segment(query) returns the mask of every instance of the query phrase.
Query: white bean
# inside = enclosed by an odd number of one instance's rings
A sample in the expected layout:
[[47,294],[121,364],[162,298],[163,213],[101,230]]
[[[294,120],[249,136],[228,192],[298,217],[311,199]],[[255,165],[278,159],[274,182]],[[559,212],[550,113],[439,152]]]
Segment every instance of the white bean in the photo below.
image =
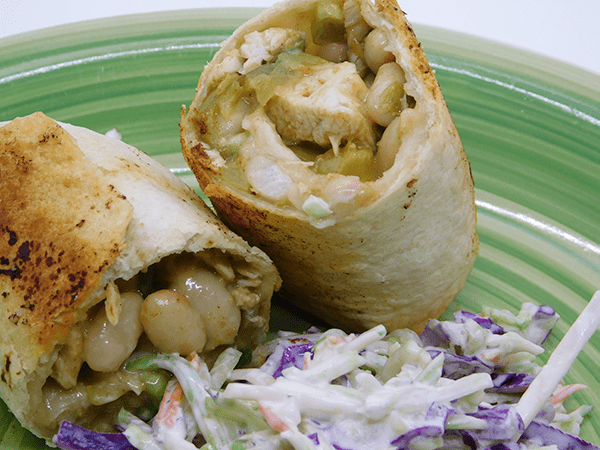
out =
[[317,55],[326,60],[332,62],[339,63],[347,60],[348,46],[344,44],[334,42],[332,43],[326,44],[319,48]]
[[190,303],[186,296],[176,291],[164,289],[153,293],[147,296],[143,303],[140,317],[144,331],[151,342],[161,353],[178,353],[185,356],[193,352],[202,352],[206,342],[206,332],[204,323],[200,314]]
[[403,85],[406,81],[403,70],[398,64],[391,62],[381,66],[367,95],[365,102],[366,109],[371,119],[380,125],[386,127],[400,114],[402,106],[402,100],[405,94]]
[[395,57],[390,51],[384,50],[387,46],[388,42],[387,38],[381,29],[375,28],[366,36],[364,43],[364,57],[367,64],[374,73],[377,73],[379,69],[383,64],[394,61]]
[[383,134],[381,139],[378,143],[378,148],[375,157],[375,167],[376,173],[380,176],[387,170],[393,166],[402,141],[402,131],[401,116],[398,116],[386,129]]
[[108,319],[104,305],[99,310],[93,318],[86,323],[84,334],[84,350],[85,360],[91,369],[98,372],[109,372],[117,370],[121,365],[133,352],[143,331],[140,320],[140,312],[143,299],[138,293],[129,292],[122,294],[123,307],[117,325],[112,325]]
[[207,340],[204,351],[209,350],[223,344],[230,344],[234,341],[241,323],[241,313],[235,302],[224,281],[217,273],[199,261],[194,264],[180,265],[177,270],[172,272],[168,287],[186,295],[193,307],[197,309],[202,317],[206,328]]

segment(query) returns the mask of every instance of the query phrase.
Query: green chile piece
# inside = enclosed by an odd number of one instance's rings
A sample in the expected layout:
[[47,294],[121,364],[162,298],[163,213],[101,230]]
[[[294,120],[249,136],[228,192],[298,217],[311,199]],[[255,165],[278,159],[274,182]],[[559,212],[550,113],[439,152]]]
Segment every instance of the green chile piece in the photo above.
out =
[[323,1],[318,3],[315,14],[315,20],[312,25],[311,32],[314,44],[323,45],[335,42],[343,42],[345,34],[345,26],[343,12],[341,5],[336,1],[335,0]]
[[374,156],[372,150],[367,148],[359,148],[353,143],[351,143],[340,149],[336,156],[332,148],[316,158],[313,168],[314,171],[321,174],[336,173],[348,176],[358,176],[363,181],[371,181],[375,178],[374,171]]

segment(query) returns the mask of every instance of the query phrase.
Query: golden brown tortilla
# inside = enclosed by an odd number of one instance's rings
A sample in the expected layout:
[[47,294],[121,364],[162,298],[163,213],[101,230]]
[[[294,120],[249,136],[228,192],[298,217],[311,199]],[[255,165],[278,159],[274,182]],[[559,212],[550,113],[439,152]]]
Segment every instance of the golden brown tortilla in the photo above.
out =
[[[37,435],[49,440],[56,431],[61,420],[68,420],[98,430],[110,430],[121,406],[144,407],[145,381],[139,375],[128,373],[121,368],[97,374],[83,363],[82,350],[87,324],[102,308],[117,322],[124,307],[116,284],[157,267],[166,270],[158,263],[168,260],[172,271],[187,270],[184,261],[200,264],[226,285],[240,317],[233,339],[219,337],[212,347],[200,354],[209,361],[225,346],[245,347],[255,345],[264,339],[268,324],[271,295],[279,287],[280,279],[271,261],[262,251],[252,247],[225,227],[194,192],[168,170],[146,155],[122,142],[79,127],[58,123],[39,112],[0,126],[0,351],[0,395],[21,423]],[[145,351],[156,351],[142,334],[137,345]]]
[[41,356],[51,353],[57,342],[65,339],[72,322],[77,321],[85,302],[97,302],[90,297],[102,282],[104,268],[113,264],[125,247],[124,235],[132,214],[132,206],[106,179],[101,170],[91,164],[78,147],[76,141],[55,122],[38,113],[29,120],[20,120],[0,129],[2,146],[0,154],[2,200],[0,204],[2,281],[2,339],[11,343],[9,352],[3,352],[2,376],[8,386],[24,372],[34,370]]
[[[440,315],[464,285],[478,253],[474,188],[468,160],[434,74],[404,14],[393,0],[350,0],[342,1],[290,0],[276,4],[237,29],[202,72],[194,100],[181,117],[181,137],[183,152],[202,188],[228,226],[270,255],[281,273],[286,296],[301,307],[337,326],[356,331],[382,323],[389,328],[409,327],[419,331],[428,319]],[[393,121],[380,120],[377,112],[383,109]],[[331,57],[335,45],[342,46],[342,52]],[[323,5],[334,10],[329,16],[320,9]],[[384,72],[373,60],[388,63]],[[325,37],[315,32],[315,28],[325,30]]]

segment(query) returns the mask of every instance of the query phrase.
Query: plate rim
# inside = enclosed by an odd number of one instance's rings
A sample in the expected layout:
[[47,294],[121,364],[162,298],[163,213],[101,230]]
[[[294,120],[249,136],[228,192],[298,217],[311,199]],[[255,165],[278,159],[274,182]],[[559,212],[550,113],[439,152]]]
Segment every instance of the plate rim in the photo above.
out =
[[[534,78],[585,98],[600,103],[600,74],[584,68],[529,50],[475,35],[414,22],[413,26],[417,37],[423,43],[425,52],[430,48],[436,51],[484,62],[488,65],[506,70],[506,64],[510,64],[510,71]],[[251,18],[265,9],[261,7],[227,7],[225,8],[195,8],[153,12],[128,14],[69,23],[21,33],[0,38],[0,54],[14,46],[16,51],[21,48],[30,46],[32,41],[40,41],[43,46],[66,35],[77,34],[92,34],[99,29],[126,29],[126,26],[149,24],[157,25],[177,22],[187,28],[199,23],[198,20],[212,20],[229,21],[233,26]],[[465,51],[469,52],[472,57],[465,57]]]
[[[545,83],[563,88],[571,93],[578,89],[582,90],[575,93],[594,102],[600,102],[600,76],[593,73],[539,54],[482,38],[441,28],[432,27],[415,23],[414,27],[418,38],[423,41],[426,53],[430,45],[438,52],[467,59],[464,53],[467,49],[474,54],[476,61],[485,55],[486,65],[495,66],[507,70],[499,61],[511,61],[510,71],[532,76]],[[11,46],[24,46],[34,42],[58,40],[76,34],[78,30],[85,30],[90,34],[99,29],[118,29],[130,24],[145,26],[159,24],[166,26],[185,17],[187,23],[197,21],[200,14],[203,20],[214,19],[229,21],[233,24],[251,17],[264,8],[197,8],[193,9],[125,15],[72,23],[38,30],[0,39],[0,56],[4,48]],[[539,74],[548,75],[548,80],[540,79]],[[542,61],[544,69],[536,71]],[[441,40],[449,38],[446,43]],[[487,48],[491,54],[485,53]],[[595,95],[590,100],[590,94]],[[473,43],[477,44],[473,50]],[[583,80],[587,80],[584,85]]]

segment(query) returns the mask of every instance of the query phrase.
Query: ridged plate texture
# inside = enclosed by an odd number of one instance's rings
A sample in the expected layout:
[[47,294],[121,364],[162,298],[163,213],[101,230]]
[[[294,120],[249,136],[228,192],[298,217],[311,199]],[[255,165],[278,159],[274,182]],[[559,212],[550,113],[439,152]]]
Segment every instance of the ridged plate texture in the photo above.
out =
[[[481,252],[467,283],[450,308],[480,312],[483,305],[491,305],[517,311],[523,302],[552,305],[562,317],[547,346],[553,348],[596,290],[600,288],[600,76],[542,57],[468,36],[416,25],[415,30],[436,73],[470,161],[475,182]],[[178,126],[181,105],[191,103],[200,73],[225,38],[244,21],[258,13],[256,9],[196,10],[136,15],[73,24],[0,39],[0,122],[40,110],[55,119],[90,128],[103,134],[116,126],[125,141],[154,156],[197,190],[198,186],[181,155]],[[588,384],[589,389],[576,393],[568,405],[588,404],[600,406],[600,333],[596,334],[580,355],[566,381]],[[21,428],[4,404],[0,402],[0,448],[7,450],[44,449],[43,443]],[[583,424],[582,438],[600,445],[600,410],[595,410]],[[282,320],[290,312],[278,310],[273,324],[280,327],[282,322],[302,324],[305,318]]]

